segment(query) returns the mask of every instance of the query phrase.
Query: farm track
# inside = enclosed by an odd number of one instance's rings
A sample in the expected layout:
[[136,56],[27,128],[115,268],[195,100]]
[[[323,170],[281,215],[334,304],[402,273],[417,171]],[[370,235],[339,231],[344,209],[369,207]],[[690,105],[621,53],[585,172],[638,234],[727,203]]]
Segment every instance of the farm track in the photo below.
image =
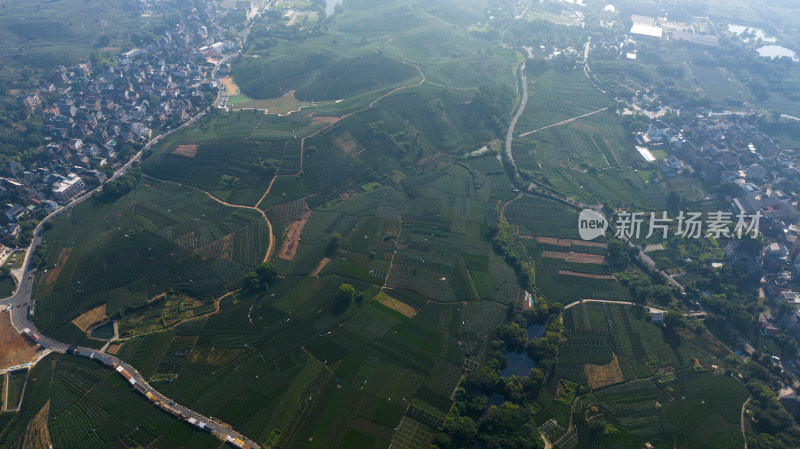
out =
[[744,443],[744,449],[748,449],[747,439],[746,438],[745,421],[746,407],[750,400],[750,398],[749,398],[743,403],[741,411],[741,421],[740,423],[742,436]]

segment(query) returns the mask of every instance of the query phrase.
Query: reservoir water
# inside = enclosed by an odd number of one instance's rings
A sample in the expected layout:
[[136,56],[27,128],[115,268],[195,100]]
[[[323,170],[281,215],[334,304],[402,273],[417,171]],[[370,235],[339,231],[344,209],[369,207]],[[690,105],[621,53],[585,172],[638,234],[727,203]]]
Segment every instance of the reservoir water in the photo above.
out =
[[761,47],[757,49],[760,56],[773,58],[788,57],[796,59],[795,52],[785,47],[777,45],[767,45]]
[[[736,34],[740,36],[746,32],[752,33],[755,39],[760,40],[764,42],[771,43],[777,42],[777,38],[773,37],[768,37],[764,32],[764,31],[758,28],[744,26],[740,25],[730,24],[728,27],[728,31],[732,33]],[[748,42],[752,39],[748,38],[744,38],[744,42]]]
[[543,324],[532,324],[527,326],[526,330],[529,341],[534,338],[540,338],[544,336],[546,326]]

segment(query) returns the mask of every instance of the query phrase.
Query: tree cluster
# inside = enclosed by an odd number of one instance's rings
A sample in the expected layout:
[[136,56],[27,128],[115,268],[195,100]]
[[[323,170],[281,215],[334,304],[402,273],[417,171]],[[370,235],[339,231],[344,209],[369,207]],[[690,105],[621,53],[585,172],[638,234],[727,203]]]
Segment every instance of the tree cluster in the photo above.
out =
[[[561,308],[538,301],[532,309],[516,315],[510,324],[498,326],[492,335],[486,362],[481,369],[467,373],[456,393],[454,405],[444,423],[443,433],[437,435],[433,447],[443,449],[471,447],[479,440],[489,449],[509,448],[532,449],[544,447],[528,404],[537,397],[547,380],[548,373],[554,365],[562,328],[557,316]],[[500,373],[507,362],[505,351],[528,351],[543,369],[531,369],[527,376],[503,378]],[[547,322],[545,336],[528,341],[526,330],[528,324],[541,324]],[[487,408],[488,398],[494,394],[503,395],[505,402]]]
[[255,271],[248,273],[244,279],[244,284],[246,289],[252,291],[265,290],[277,277],[278,271],[274,264],[268,262],[264,262],[256,266]]

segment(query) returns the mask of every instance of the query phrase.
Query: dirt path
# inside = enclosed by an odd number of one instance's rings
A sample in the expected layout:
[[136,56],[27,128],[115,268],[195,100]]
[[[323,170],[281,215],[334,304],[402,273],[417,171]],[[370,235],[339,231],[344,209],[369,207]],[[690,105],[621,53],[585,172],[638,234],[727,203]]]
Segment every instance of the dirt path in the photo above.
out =
[[745,423],[745,415],[746,407],[749,401],[751,401],[749,397],[744,403],[742,406],[741,413],[741,424],[740,422],[742,436],[744,441],[744,449],[748,449],[748,446],[746,438]]
[[593,302],[612,304],[627,305],[633,306],[644,307],[640,304],[634,303],[630,301],[600,300],[602,299],[583,299],[581,300],[575,301],[569,304],[565,305],[563,309],[565,310],[579,304]]
[[582,115],[581,115],[546,126],[530,131],[523,133],[518,135],[519,138],[524,137],[552,127],[563,125],[570,123],[582,118],[607,110],[609,108],[605,107]]

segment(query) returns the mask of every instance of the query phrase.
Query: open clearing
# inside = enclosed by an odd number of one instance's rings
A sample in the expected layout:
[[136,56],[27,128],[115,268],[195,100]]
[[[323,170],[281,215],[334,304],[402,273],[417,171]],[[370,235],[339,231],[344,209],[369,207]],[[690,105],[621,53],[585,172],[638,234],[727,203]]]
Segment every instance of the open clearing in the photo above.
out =
[[600,388],[624,381],[624,376],[622,371],[616,354],[614,354],[612,362],[605,365],[600,365],[588,364],[584,365],[584,369],[590,388],[595,389]]
[[172,154],[188,157],[192,158],[196,156],[199,146],[190,144],[183,145],[179,145],[176,149],[172,151]]
[[87,332],[90,327],[95,324],[106,319],[107,318],[106,309],[106,304],[103,304],[88,311],[71,321],[72,323],[82,331]]
[[235,82],[231,76],[227,76],[222,78],[221,77],[221,81],[224,86],[226,90],[227,95],[232,96],[239,95],[239,89]]
[[308,210],[302,214],[297,221],[295,221],[289,225],[287,240],[285,241],[279,254],[279,257],[283,259],[290,260],[294,259],[297,252],[298,247],[301,234],[304,227],[311,215],[311,210]]
[[7,312],[0,312],[0,369],[12,367],[28,361],[36,355],[36,348],[17,332],[11,324],[10,319],[10,314]]
[[601,265],[605,263],[605,257],[601,255],[581,253],[571,251],[567,253],[564,252],[550,251],[545,250],[541,256],[545,258],[563,259],[565,262],[595,264]]
[[390,296],[384,292],[382,292],[377,295],[375,299],[380,303],[387,307],[400,313],[409,318],[411,318],[415,315],[417,311],[411,306]]
[[294,96],[294,91],[290,91],[280,97],[276,98],[260,100],[253,100],[242,102],[236,102],[231,105],[232,109],[253,109],[266,110],[267,113],[276,114],[280,116],[287,115],[293,112],[297,112],[304,108],[311,107],[312,103],[298,100]]

